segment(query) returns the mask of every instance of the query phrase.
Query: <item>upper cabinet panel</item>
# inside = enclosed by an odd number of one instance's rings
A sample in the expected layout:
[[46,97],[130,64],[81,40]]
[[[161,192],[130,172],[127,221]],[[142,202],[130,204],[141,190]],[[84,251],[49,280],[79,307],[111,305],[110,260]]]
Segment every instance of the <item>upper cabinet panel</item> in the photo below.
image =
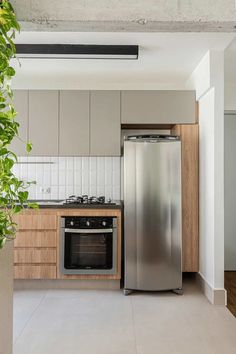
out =
[[89,156],[89,91],[69,91],[60,91],[60,102],[59,125],[59,154],[62,156]]
[[175,123],[184,124],[196,123],[196,116],[195,91],[152,91],[149,90],[145,91],[122,91],[121,102],[121,124],[177,124]]
[[120,151],[120,133],[121,129],[120,116],[120,91],[91,91],[90,114],[90,156],[119,156],[121,152]]
[[58,104],[59,106],[58,97],[58,91],[35,91],[29,91],[29,138],[33,145],[32,156],[58,156]]
[[[28,138],[28,121],[29,117],[28,106],[28,91],[24,90],[16,90],[18,91],[14,91],[14,102],[15,108],[18,113],[16,119],[16,121],[20,123],[19,132],[19,138],[17,138],[13,139],[11,146],[11,148],[17,155],[22,156],[26,155],[26,146],[25,142],[27,142]],[[24,141],[23,143],[22,140]]]

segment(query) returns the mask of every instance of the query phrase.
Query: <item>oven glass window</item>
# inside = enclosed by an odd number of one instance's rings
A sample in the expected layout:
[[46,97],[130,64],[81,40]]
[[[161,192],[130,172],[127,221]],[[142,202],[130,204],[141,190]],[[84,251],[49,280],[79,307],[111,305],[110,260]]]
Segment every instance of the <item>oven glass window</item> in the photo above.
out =
[[66,269],[112,269],[112,248],[112,233],[80,233],[66,232],[65,239],[65,260],[64,264]]

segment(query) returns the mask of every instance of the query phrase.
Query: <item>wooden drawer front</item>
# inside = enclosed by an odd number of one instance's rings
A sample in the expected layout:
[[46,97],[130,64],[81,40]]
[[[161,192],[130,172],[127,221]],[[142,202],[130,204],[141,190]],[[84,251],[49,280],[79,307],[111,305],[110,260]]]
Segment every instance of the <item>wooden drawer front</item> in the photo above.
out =
[[26,231],[21,231],[17,233],[16,238],[14,241],[14,246],[17,247],[56,247],[57,245],[57,235],[56,231],[33,231],[30,230]]
[[18,230],[56,230],[57,226],[57,219],[56,215],[53,215],[38,214],[34,215],[17,215],[15,218],[15,222],[16,222],[18,226]]
[[50,248],[43,249],[41,248],[27,248],[23,249],[19,248],[14,250],[14,263],[24,263],[22,264],[30,263],[34,263],[32,264],[38,263],[55,264],[56,262],[56,249]]
[[52,265],[15,265],[14,268],[14,273],[15,279],[56,279],[56,266]]

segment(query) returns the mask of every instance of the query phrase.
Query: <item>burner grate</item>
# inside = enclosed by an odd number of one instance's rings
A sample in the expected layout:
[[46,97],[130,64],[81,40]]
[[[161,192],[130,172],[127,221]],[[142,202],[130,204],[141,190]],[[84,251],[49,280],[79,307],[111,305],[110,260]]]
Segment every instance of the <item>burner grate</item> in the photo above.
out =
[[111,202],[111,199],[105,199],[105,196],[98,196],[100,197],[93,196],[89,197],[88,195],[77,196],[73,195],[68,198],[67,198],[64,204],[69,204],[78,205],[82,204],[87,205],[101,205],[112,204],[116,204]]

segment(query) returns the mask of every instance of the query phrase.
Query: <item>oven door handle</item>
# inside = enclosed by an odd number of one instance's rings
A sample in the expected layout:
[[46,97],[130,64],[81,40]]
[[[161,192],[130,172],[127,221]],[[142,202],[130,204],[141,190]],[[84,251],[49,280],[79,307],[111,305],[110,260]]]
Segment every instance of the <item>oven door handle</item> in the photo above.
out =
[[113,231],[113,229],[112,228],[108,229],[72,229],[66,228],[65,231],[65,233],[85,233],[89,234],[98,233],[112,233]]

